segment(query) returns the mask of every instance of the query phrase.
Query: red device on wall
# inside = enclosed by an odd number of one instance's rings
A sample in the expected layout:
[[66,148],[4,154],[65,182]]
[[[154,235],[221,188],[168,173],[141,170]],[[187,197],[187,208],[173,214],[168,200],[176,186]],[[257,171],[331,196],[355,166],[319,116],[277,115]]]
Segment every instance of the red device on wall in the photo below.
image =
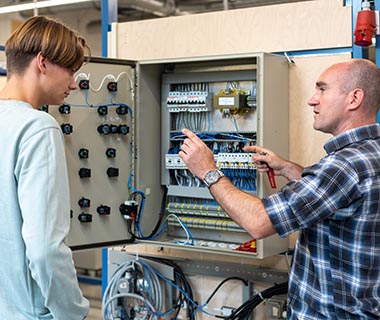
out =
[[354,34],[355,37],[354,40],[355,45],[362,46],[370,46],[372,43],[372,38],[376,31],[376,20],[375,11],[371,10],[369,1],[363,1],[362,6],[362,10],[358,12]]

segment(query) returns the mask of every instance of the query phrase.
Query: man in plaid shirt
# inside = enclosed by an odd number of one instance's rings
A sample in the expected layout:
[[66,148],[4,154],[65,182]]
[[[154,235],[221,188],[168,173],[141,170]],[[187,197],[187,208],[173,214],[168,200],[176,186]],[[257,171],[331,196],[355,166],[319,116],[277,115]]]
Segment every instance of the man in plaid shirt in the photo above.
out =
[[[308,102],[314,113],[314,129],[334,135],[324,146],[327,155],[316,164],[306,168],[283,159],[270,150],[260,147],[246,147],[244,151],[255,152],[253,159],[258,171],[265,172],[271,168],[275,174],[285,176],[290,181],[278,192],[262,199],[249,195],[235,188],[226,177],[222,177],[210,186],[210,192],[228,214],[255,238],[259,239],[277,233],[283,237],[300,230],[289,280],[288,305],[288,319],[380,319],[380,131],[376,118],[380,103],[380,71],[372,62],[362,59],[352,59],[345,62],[334,64],[322,73],[316,83],[316,91]],[[182,145],[180,155],[193,173],[203,180],[208,171],[216,169],[212,153],[194,133],[184,128],[183,133],[188,137]]]

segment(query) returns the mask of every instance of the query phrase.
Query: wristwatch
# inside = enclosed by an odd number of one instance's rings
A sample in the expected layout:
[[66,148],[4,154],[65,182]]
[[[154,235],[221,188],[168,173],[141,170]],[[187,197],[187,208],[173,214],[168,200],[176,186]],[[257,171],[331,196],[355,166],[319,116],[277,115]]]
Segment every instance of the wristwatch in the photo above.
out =
[[208,188],[212,185],[219,181],[220,178],[224,177],[224,175],[222,171],[218,169],[213,169],[215,170],[211,170],[207,171],[204,177],[203,181]]

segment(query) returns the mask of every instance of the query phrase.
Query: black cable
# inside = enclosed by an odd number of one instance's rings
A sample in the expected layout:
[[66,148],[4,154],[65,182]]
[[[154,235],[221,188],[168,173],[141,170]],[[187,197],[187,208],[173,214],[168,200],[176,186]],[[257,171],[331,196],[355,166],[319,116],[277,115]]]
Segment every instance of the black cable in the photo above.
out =
[[161,258],[149,257],[147,259],[166,264],[167,265],[173,268],[174,276],[174,283],[186,293],[187,297],[180,291],[176,289],[177,295],[176,300],[173,304],[173,308],[175,312],[174,316],[169,319],[177,319],[179,313],[182,307],[186,304],[187,308],[187,317],[192,320],[196,319],[194,315],[195,307],[192,302],[194,299],[193,291],[190,284],[187,279],[181,268],[176,264],[173,261]]
[[[164,191],[162,197],[161,206],[156,225],[148,236],[141,237],[137,235],[137,227],[140,222],[140,218],[142,213],[142,207],[140,203],[140,208],[134,220],[129,224],[128,225],[128,233],[135,239],[141,240],[145,240],[153,237],[158,231],[160,227],[165,216],[166,208],[166,202],[168,190],[166,186],[164,186]],[[136,195],[143,196],[138,193],[134,192],[129,196],[129,200],[135,200]],[[133,227],[132,229],[132,225],[133,223]]]
[[240,319],[238,320],[246,319],[248,320],[253,311],[260,303],[269,298],[275,295],[286,294],[288,290],[288,281],[283,283],[274,285],[274,286],[264,290],[261,292],[250,298],[239,307],[233,310],[233,312],[227,317],[216,316],[219,318],[222,318],[226,320],[231,320]]
[[239,277],[230,277],[225,279],[214,289],[214,290],[207,300],[205,304],[208,304],[210,301],[214,296],[223,284],[227,282],[228,281],[234,280],[238,280],[244,283],[245,286],[248,286],[248,282],[245,280]]

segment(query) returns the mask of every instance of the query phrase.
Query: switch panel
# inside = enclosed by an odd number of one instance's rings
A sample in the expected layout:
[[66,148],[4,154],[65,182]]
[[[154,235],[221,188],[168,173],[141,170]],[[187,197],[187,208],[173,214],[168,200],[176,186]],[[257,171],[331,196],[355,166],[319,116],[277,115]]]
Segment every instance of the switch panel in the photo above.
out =
[[[134,63],[124,61],[110,62],[109,60],[92,58],[90,64],[85,64],[75,76],[75,80],[80,90],[74,90],[61,106],[49,106],[48,112],[61,124],[64,133],[67,163],[69,176],[71,204],[71,228],[67,242],[74,250],[90,247],[97,247],[112,244],[129,242],[131,237],[127,231],[127,223],[119,211],[119,206],[126,201],[131,192],[128,188],[128,181],[134,187],[135,179],[131,169],[136,165],[133,161],[135,148],[133,138],[129,133],[133,125],[132,115],[135,108],[133,98],[135,71]],[[113,75],[116,80],[112,83],[102,79]],[[116,90],[118,86],[124,90]]]

